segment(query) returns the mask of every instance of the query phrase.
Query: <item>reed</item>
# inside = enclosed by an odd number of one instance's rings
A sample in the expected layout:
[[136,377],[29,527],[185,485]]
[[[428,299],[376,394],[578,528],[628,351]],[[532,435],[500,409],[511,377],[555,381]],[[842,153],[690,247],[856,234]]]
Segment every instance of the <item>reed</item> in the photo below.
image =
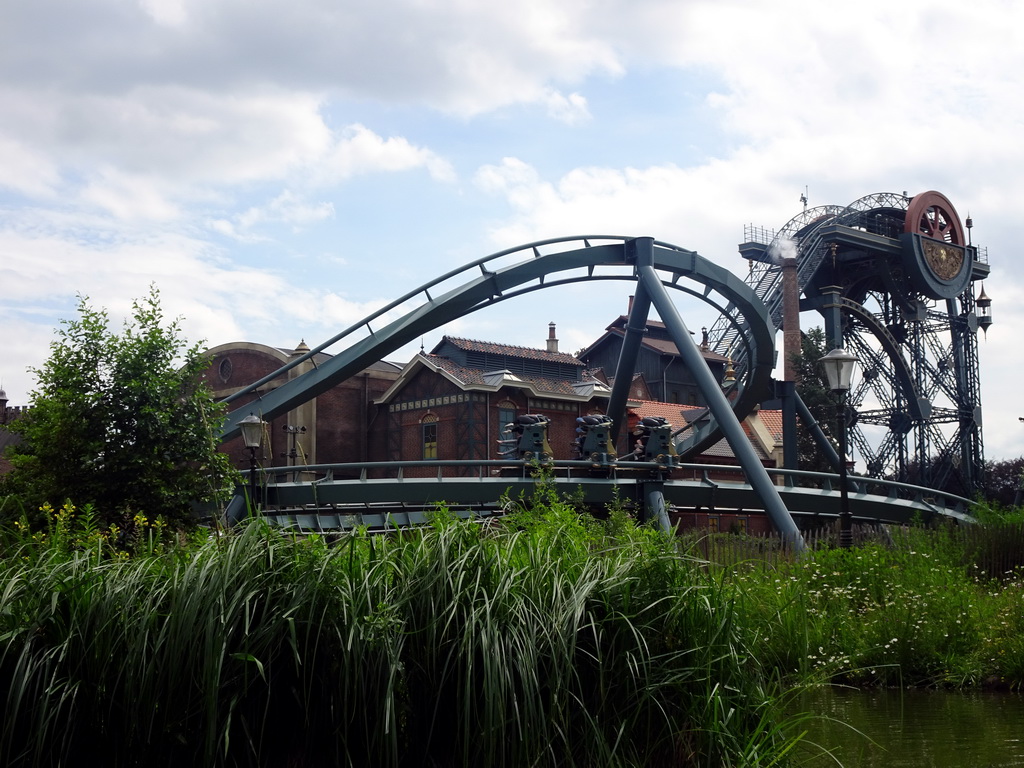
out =
[[783,760],[792,743],[779,727],[778,688],[759,664],[753,636],[737,616],[735,589],[677,550],[676,541],[628,522],[619,512],[602,524],[551,498],[489,526],[453,521],[441,510],[427,529],[380,538],[358,532],[335,539],[291,539],[254,522],[234,534],[181,544],[141,545],[129,556],[73,543],[75,536],[32,539],[27,533],[8,539],[0,570],[0,683],[4,692],[0,763],[21,765],[440,766],[611,766],[770,765]]

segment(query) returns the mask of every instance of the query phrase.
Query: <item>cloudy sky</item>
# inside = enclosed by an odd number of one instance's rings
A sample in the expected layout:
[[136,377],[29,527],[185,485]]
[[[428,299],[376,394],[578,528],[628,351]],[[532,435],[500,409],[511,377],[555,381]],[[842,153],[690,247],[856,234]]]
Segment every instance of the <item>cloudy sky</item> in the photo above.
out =
[[[1006,459],[1024,453],[1024,406],[1015,395],[1024,367],[1015,337],[1024,330],[1024,283],[1013,238],[1024,193],[1023,5],[1009,0],[863,0],[855,4],[788,0],[262,0],[9,0],[0,14],[0,377],[13,405],[25,402],[59,319],[73,317],[77,293],[119,318],[155,283],[169,315],[182,317],[186,337],[213,345],[242,339],[283,346],[321,342],[375,308],[458,265],[507,247],[549,237],[580,234],[648,235],[689,248],[742,274],[746,265],[736,252],[745,224],[779,228],[800,211],[805,188],[812,205],[845,204],[870,193],[939,190],[974,220],[973,241],[988,248],[996,322],[980,345],[987,456]],[[540,346],[553,320],[565,351],[584,347],[625,307],[628,285],[580,290],[533,305],[508,303],[447,329],[462,336]],[[429,349],[441,336],[440,329],[423,340]],[[393,356],[406,360],[418,345]]]

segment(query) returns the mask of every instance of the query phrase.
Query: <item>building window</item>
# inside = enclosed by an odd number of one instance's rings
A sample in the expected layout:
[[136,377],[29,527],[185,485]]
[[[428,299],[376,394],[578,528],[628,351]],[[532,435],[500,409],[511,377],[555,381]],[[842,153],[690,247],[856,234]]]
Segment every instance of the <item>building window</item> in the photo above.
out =
[[425,460],[438,458],[437,453],[437,417],[432,414],[428,414],[421,420],[422,450],[422,458]]
[[516,404],[509,400],[503,400],[497,404],[498,414],[498,425],[499,433],[506,425],[514,422],[516,417]]

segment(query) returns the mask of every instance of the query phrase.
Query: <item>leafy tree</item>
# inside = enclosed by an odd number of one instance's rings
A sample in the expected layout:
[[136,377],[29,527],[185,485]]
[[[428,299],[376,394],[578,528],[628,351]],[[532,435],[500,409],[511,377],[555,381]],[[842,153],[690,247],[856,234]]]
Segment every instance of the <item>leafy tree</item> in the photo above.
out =
[[218,451],[217,433],[226,415],[199,374],[210,364],[199,345],[188,347],[181,337],[177,319],[165,326],[157,288],[151,287],[148,297],[133,302],[133,312],[119,335],[109,330],[107,311],[90,307],[86,297],[79,296],[78,319],[62,321],[48,359],[41,369],[34,369],[38,388],[32,392],[32,408],[11,427],[24,439],[10,457],[14,469],[4,486],[35,508],[47,502],[57,508],[68,500],[80,505],[93,504],[107,522],[116,522],[133,512],[162,517],[178,526],[192,521],[192,502],[216,502],[232,486],[234,473],[227,455]]
[[1024,457],[1019,457],[1014,459],[986,462],[984,497],[989,501],[1004,507],[1009,507],[1024,500],[1024,493],[1019,493],[1024,475]]

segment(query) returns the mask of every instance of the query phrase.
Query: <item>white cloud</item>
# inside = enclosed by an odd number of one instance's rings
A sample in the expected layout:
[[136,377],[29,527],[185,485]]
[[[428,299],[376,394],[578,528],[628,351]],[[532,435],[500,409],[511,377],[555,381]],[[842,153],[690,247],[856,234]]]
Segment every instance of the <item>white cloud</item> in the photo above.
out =
[[396,137],[383,138],[364,126],[356,124],[346,128],[336,143],[326,155],[315,177],[320,184],[351,178],[359,174],[387,171],[391,172],[425,168],[434,179],[441,181],[454,181],[455,174],[451,164],[431,151],[414,146],[404,138]]
[[178,207],[168,200],[160,189],[161,185],[159,180],[136,175],[122,173],[115,168],[98,168],[93,178],[80,193],[81,201],[87,205],[96,206],[107,211],[118,219],[129,221],[144,219],[155,221],[167,221],[177,218],[180,214]]
[[6,187],[29,197],[42,198],[52,198],[61,180],[60,175],[55,165],[45,153],[37,151],[21,142],[0,135],[0,188]]
[[[243,229],[248,229],[258,223],[270,221],[281,222],[299,227],[334,216],[334,206],[328,202],[308,204],[290,191],[286,190],[263,207],[251,207],[237,217],[238,223]],[[227,234],[233,234],[233,228],[220,229]]]
[[572,93],[567,96],[553,89],[546,89],[544,100],[547,106],[548,113],[552,118],[571,125],[591,118],[587,105],[587,99],[578,93]]
[[139,5],[157,24],[169,27],[180,27],[187,21],[187,13],[184,0],[139,0]]
[[7,15],[6,34],[0,30],[0,61],[18,62],[25,81],[74,84],[75,89],[127,92],[141,84],[175,82],[191,87],[204,86],[221,93],[251,90],[257,84],[277,83],[284,88],[416,103],[469,116],[518,102],[544,103],[549,83],[574,84],[595,73],[620,74],[624,69],[613,44],[588,30],[588,15],[596,11],[588,1],[576,0],[553,4],[544,0],[512,0],[503,4],[462,1],[385,0],[375,3],[339,4],[330,0],[256,0],[244,3],[233,0],[142,0],[136,6],[105,0],[82,5],[71,0],[53,0],[43,5],[24,4]]

